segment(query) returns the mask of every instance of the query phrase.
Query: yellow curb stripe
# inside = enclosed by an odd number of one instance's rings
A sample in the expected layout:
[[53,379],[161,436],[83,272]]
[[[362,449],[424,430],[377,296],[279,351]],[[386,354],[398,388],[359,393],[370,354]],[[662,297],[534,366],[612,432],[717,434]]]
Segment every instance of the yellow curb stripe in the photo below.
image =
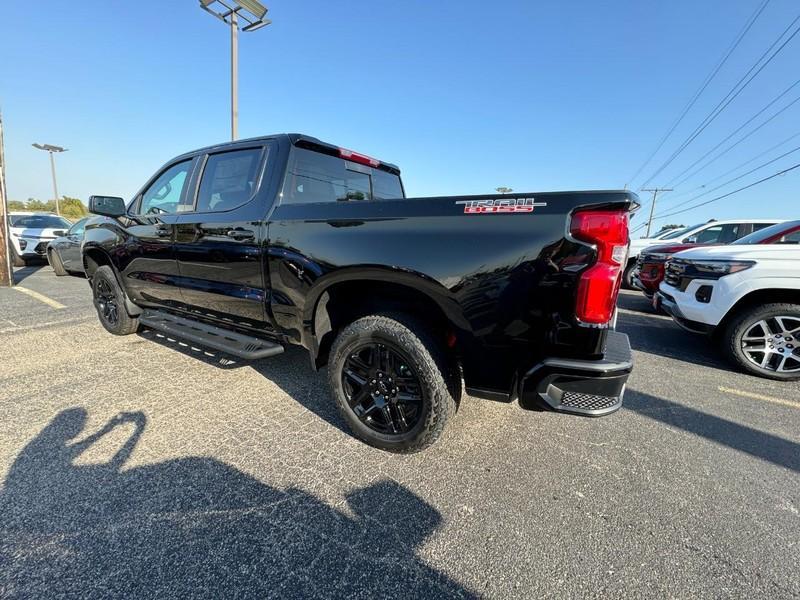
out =
[[800,409],[800,402],[791,401],[759,394],[736,389],[718,386],[718,390],[727,393],[743,397],[769,402],[780,405]]
[[20,286],[16,286],[11,289],[13,289],[29,296],[41,302],[50,306],[55,309],[62,309],[66,308],[66,306],[40,293],[30,289]]

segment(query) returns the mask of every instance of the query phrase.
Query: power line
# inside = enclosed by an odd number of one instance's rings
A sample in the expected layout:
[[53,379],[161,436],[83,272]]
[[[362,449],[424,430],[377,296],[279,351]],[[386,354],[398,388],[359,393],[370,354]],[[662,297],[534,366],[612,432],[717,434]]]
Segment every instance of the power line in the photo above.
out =
[[[732,88],[727,94],[679,147],[642,185],[647,185],[678,157],[719,115],[785,47],[800,31],[800,26],[786,39],[764,63],[758,66],[767,54],[773,49],[800,18],[799,14]],[[750,75],[755,68],[756,72]]]
[[800,146],[799,146],[750,170],[721,184],[690,199],[673,206],[671,210],[680,206],[683,206],[703,196],[713,192],[742,178],[791,154],[800,150]]
[[765,0],[761,5],[751,16],[732,44],[686,105],[679,116],[668,130],[662,137],[658,144],[645,161],[640,166],[631,178],[629,178],[629,182],[633,182],[654,157],[663,146],[666,141],[681,122],[723,66],[766,7],[770,0]]
[[682,184],[704,170],[710,165],[750,137],[784,112],[800,101],[800,95],[788,104],[729,146],[722,151],[699,168],[682,179],[677,185]]
[[700,207],[730,196],[742,191],[748,189],[789,172],[800,167],[800,163],[797,164],[757,181],[717,197],[688,208],[666,214],[660,216],[660,218],[665,218],[693,210]]
[[[672,185],[677,180],[693,168],[748,125],[772,106],[793,89],[800,84],[800,78],[791,85],[730,134],[722,140],[710,150],[703,155],[681,172],[670,180],[666,185]],[[772,117],[773,118],[788,108],[787,106],[781,111]],[[684,178],[678,185],[686,181]]]
[[800,136],[800,132],[799,131],[778,143],[763,151],[746,161],[738,165],[697,187],[674,194],[668,197],[668,200],[673,200],[679,197],[705,188],[710,184],[728,175],[749,164],[794,139]]

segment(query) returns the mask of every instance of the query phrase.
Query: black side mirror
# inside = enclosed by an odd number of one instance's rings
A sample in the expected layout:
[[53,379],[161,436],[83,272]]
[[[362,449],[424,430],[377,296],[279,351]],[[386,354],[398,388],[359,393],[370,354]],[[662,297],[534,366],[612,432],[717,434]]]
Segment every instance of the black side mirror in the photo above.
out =
[[89,211],[94,214],[106,216],[114,218],[120,217],[126,214],[126,208],[124,200],[120,197],[102,196],[91,195],[89,199]]
[[63,237],[67,235],[67,231],[65,230],[54,230],[53,233],[56,237]]

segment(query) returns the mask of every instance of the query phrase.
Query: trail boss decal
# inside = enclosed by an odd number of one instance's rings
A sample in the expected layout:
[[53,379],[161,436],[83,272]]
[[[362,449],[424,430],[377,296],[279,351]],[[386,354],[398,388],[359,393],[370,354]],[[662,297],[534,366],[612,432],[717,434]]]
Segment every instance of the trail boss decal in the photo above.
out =
[[540,206],[546,206],[547,202],[537,202],[532,198],[511,198],[505,199],[471,200],[454,202],[458,205],[464,205],[464,214],[488,214],[529,213],[533,212],[535,207]]

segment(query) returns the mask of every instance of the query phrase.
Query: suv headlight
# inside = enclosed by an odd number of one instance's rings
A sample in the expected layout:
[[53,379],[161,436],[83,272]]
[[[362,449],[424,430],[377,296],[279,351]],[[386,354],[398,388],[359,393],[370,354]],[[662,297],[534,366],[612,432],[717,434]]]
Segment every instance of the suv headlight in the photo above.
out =
[[690,261],[690,265],[695,269],[697,278],[702,278],[717,279],[724,276],[745,270],[753,266],[756,263],[752,261],[728,260],[708,260],[706,261]]

